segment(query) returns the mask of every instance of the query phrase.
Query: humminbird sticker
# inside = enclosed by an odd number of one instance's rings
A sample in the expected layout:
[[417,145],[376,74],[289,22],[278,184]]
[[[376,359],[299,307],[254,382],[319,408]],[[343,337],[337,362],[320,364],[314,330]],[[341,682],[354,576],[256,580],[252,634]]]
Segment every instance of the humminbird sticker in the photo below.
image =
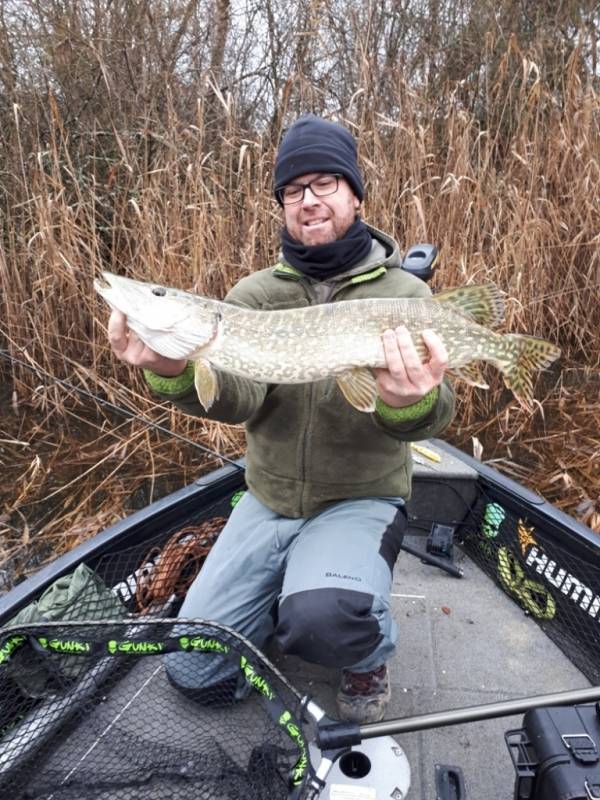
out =
[[536,543],[528,548],[525,559],[526,565],[535,569],[549,585],[558,589],[569,599],[596,620],[600,611],[600,597],[593,590],[577,577],[565,569],[559,567],[556,561],[550,559]]
[[534,538],[535,528],[526,526],[523,520],[518,520],[518,533],[521,551],[526,566],[532,568],[552,587],[559,590],[565,596],[593,618],[597,619],[600,611],[600,597],[593,590],[577,577],[563,568],[559,567],[558,562],[549,558]]

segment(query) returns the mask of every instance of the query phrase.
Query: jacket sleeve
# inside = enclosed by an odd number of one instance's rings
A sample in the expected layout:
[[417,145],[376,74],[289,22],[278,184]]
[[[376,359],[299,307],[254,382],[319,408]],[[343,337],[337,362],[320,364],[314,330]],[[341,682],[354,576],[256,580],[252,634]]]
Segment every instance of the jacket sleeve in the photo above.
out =
[[405,409],[396,409],[388,407],[384,403],[378,402],[376,410],[372,415],[375,424],[389,435],[404,441],[416,441],[437,436],[444,431],[451,422],[454,412],[454,392],[448,380],[444,379],[443,383],[434,391],[437,396],[431,398],[433,403],[419,412],[418,406],[429,398],[432,393],[418,403]]
[[[190,362],[183,374],[172,378],[164,378],[145,369],[144,373],[146,380],[152,390],[162,399],[171,401],[179,408],[187,414],[232,424],[242,423],[252,416],[261,406],[269,390],[269,385],[216,370],[218,390],[218,397],[207,413],[199,401],[194,386],[194,365]],[[225,301],[245,308],[254,308],[253,298],[236,286],[226,296]]]

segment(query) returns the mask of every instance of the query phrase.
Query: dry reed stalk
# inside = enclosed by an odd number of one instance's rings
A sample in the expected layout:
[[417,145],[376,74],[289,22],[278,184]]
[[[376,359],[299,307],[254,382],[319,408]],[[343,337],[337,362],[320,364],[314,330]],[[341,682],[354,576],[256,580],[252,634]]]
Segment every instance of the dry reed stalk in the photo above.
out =
[[[368,59],[382,19],[366,19],[356,10],[347,29],[332,28],[336,35],[355,42],[351,90],[337,111],[358,137],[366,187],[365,218],[395,235],[403,246],[426,239],[442,247],[435,288],[493,280],[509,293],[506,329],[534,333],[559,343],[564,353],[560,368],[585,370],[585,386],[565,386],[556,370],[538,384],[539,405],[531,418],[520,411],[493,371],[489,393],[458,385],[457,415],[449,437],[466,446],[475,435],[484,442],[484,454],[548,492],[557,503],[597,526],[599,433],[598,426],[600,351],[599,258],[600,100],[594,83],[582,80],[582,51],[573,48],[559,87],[547,81],[536,62],[540,52],[524,52],[512,38],[500,54],[497,42],[486,41],[496,60],[489,62],[484,83],[410,84],[390,59],[379,63]],[[114,360],[106,343],[106,308],[93,291],[92,280],[102,268],[222,297],[241,276],[276,260],[281,220],[270,189],[275,148],[283,125],[299,110],[322,109],[333,88],[324,78],[311,78],[309,68],[318,68],[313,33],[296,54],[306,66],[286,80],[272,77],[280,94],[269,126],[249,124],[243,95],[213,86],[185,106],[193,92],[150,84],[135,88],[144,100],[139,108],[113,74],[105,51],[96,51],[100,83],[115,101],[121,89],[120,120],[103,118],[99,106],[88,129],[77,129],[70,108],[33,90],[11,117],[0,142],[6,163],[6,192],[1,205],[6,232],[0,252],[0,340],[14,355],[159,422],[230,456],[244,449],[241,429],[187,418],[151,399],[139,374]],[[26,444],[2,445],[7,479],[0,491],[0,514],[8,515],[8,553],[13,547],[24,570],[28,569],[21,536],[29,524],[60,549],[80,537],[110,508],[125,514],[129,498],[141,489],[181,485],[213,463],[190,448],[128,423],[116,423],[113,414],[18,367],[3,365],[4,382],[10,385],[0,437]],[[553,469],[573,429],[578,460]],[[317,3],[307,10],[302,22],[318,27],[319,14],[331,14]],[[61,505],[40,513],[45,498],[67,496]],[[66,492],[52,482],[59,471]]]

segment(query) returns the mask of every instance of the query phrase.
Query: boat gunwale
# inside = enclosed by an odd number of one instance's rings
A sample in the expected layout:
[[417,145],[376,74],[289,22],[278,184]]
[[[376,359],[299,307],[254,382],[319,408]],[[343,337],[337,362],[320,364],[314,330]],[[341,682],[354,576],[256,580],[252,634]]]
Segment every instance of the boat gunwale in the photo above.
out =
[[[82,561],[93,569],[96,562],[115,544],[119,550],[136,544],[145,538],[150,538],[157,526],[167,527],[177,522],[180,517],[203,505],[210,506],[243,484],[243,471],[231,465],[227,465],[199,478],[191,484],[173,492],[113,524],[50,563],[0,597],[0,626],[6,625],[9,619],[24,607],[39,597],[43,591],[56,580],[74,570]],[[243,467],[243,459],[236,463]]]
[[569,545],[574,544],[577,556],[586,557],[591,552],[598,558],[600,554],[600,536],[590,528],[556,507],[543,497],[484,463],[478,461],[450,444],[437,440],[432,440],[438,448],[457,458],[477,472],[478,483],[486,495],[516,515],[526,518],[529,523],[543,528],[545,536],[551,539],[564,548],[565,544],[564,538],[565,534],[569,536]]
[[[121,549],[134,545],[151,536],[159,525],[167,527],[189,512],[222,500],[226,494],[243,486],[244,459],[239,459],[235,465],[226,465],[199,478],[191,484],[173,492],[117,522],[53,561],[0,597],[0,626],[6,625],[7,621],[26,605],[36,599],[52,582],[71,571],[84,561],[93,569],[96,562],[115,544]],[[482,462],[478,461],[452,445],[437,439],[431,439],[431,444],[474,470],[479,490],[518,516],[525,517],[530,524],[543,526],[546,535],[564,547],[566,535],[575,553],[587,558],[592,552],[596,558],[600,558],[600,539],[594,531],[548,502],[544,498]],[[427,484],[427,474],[421,474],[415,478]]]

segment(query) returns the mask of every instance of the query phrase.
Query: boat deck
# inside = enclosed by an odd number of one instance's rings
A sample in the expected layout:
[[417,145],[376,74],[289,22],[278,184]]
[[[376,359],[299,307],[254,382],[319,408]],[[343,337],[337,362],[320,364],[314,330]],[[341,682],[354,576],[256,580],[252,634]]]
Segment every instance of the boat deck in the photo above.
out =
[[[547,693],[587,687],[590,683],[531,619],[463,553],[455,550],[455,563],[464,570],[464,578],[458,579],[402,551],[394,573],[393,601],[394,615],[399,627],[399,640],[396,655],[391,665],[392,699],[385,718],[390,719]],[[521,726],[522,715],[406,734],[395,737],[406,753],[411,767],[411,786],[407,800],[435,800],[435,764],[459,766],[463,770],[467,799],[512,800],[515,772],[503,737],[504,731]],[[296,658],[280,657],[272,650],[269,654],[295,686],[311,694],[328,713],[335,717],[335,695],[338,677],[335,671],[310,666]],[[411,536],[407,542],[423,549],[423,537]]]

